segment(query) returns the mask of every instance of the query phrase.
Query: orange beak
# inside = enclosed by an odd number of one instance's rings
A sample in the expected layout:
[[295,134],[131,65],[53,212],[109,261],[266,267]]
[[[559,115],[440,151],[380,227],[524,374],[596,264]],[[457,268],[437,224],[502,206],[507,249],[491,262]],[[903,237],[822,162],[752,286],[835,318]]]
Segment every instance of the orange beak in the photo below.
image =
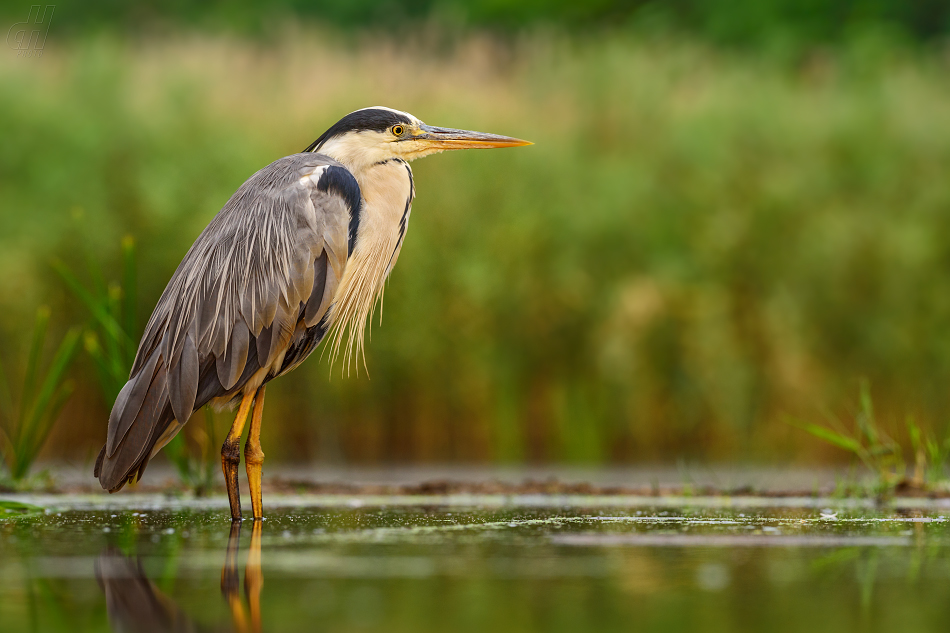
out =
[[524,146],[533,144],[532,142],[510,137],[481,132],[443,128],[422,125],[420,134],[414,136],[414,140],[420,140],[433,149],[443,150],[497,148]]

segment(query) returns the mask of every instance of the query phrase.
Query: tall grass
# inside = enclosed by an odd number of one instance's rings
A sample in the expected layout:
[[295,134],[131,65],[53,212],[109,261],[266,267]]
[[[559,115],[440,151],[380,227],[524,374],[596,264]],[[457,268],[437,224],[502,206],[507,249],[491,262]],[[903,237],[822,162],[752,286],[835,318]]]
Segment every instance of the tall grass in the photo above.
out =
[[[356,48],[301,30],[268,45],[208,36],[130,43],[102,38],[50,44],[35,64],[0,59],[0,113],[5,141],[0,150],[3,234],[0,238],[1,331],[11,337],[15,315],[52,294],[44,263],[53,254],[75,269],[89,253],[108,253],[123,234],[135,235],[140,247],[138,310],[147,315],[188,246],[235,189],[265,163],[302,148],[345,112],[378,102],[411,111],[428,122],[510,134],[536,141],[532,148],[441,155],[414,164],[417,192],[407,243],[387,289],[383,325],[375,324],[367,356],[371,378],[341,377],[315,358],[270,388],[262,441],[270,459],[574,461],[588,463],[688,457],[840,459],[784,423],[788,414],[814,421],[822,408],[841,409],[862,375],[873,381],[879,424],[894,428],[911,412],[924,430],[938,428],[950,403],[950,182],[943,173],[950,160],[950,94],[945,56],[903,50],[870,35],[815,54],[800,66],[723,52],[679,39],[639,40],[620,34],[593,40],[537,34],[506,43],[476,36],[457,43],[368,41]],[[100,435],[103,410],[91,408],[74,421]],[[62,310],[79,314],[78,304],[62,298]]]
[[45,363],[50,309],[45,307],[38,310],[23,369],[22,379],[15,383],[0,361],[0,450],[6,466],[6,473],[0,472],[0,483],[5,478],[16,484],[25,479],[42,448],[59,413],[74,390],[74,383],[65,376],[78,346],[79,331],[75,328],[69,330],[58,345],[51,359]]

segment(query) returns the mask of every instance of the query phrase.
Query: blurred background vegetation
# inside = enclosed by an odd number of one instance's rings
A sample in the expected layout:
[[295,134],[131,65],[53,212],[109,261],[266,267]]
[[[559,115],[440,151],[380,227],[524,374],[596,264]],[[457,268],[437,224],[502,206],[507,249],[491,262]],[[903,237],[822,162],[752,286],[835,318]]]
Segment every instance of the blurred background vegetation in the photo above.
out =
[[[831,461],[845,457],[788,422],[820,423],[859,411],[858,385],[867,379],[879,424],[894,431],[910,415],[930,437],[944,438],[950,418],[950,60],[950,4],[936,1],[706,0],[559,2],[393,0],[386,2],[146,2],[57,3],[42,57],[25,60],[9,49],[0,58],[0,353],[9,376],[28,349],[37,306],[51,306],[49,356],[72,326],[84,325],[83,347],[69,374],[76,387],[46,446],[47,457],[91,461],[104,438],[116,363],[129,356],[119,326],[136,342],[147,316],[188,246],[236,188],[262,165],[303,148],[344,113],[378,103],[410,111],[429,123],[511,134],[536,141],[529,149],[443,155],[414,164],[418,193],[407,243],[387,289],[383,324],[375,323],[367,356],[370,373],[343,375],[318,356],[270,388],[262,442],[270,460],[341,462],[573,462],[594,464],[673,460]],[[189,424],[189,441],[204,448],[226,415]],[[30,3],[7,3],[0,11],[7,25],[27,19]]]

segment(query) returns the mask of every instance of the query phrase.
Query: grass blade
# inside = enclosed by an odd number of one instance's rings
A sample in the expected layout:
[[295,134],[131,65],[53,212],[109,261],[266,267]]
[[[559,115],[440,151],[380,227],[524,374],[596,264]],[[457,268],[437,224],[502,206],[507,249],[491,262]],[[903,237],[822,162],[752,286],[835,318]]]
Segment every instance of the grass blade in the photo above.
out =
[[857,418],[858,423],[861,430],[865,435],[871,445],[875,445],[879,443],[879,439],[874,414],[873,402],[871,397],[869,381],[863,377],[860,382],[860,390],[859,397],[861,410]]
[[52,361],[36,398],[29,408],[29,415],[24,418],[24,426],[20,431],[16,446],[21,453],[21,461],[27,465],[33,461],[55,418],[49,416],[51,403],[58,399],[57,394],[63,384],[63,376],[74,357],[79,343],[80,329],[75,327],[70,329],[64,337]]
[[[132,337],[137,334],[137,304],[136,281],[137,275],[135,255],[135,241],[133,237],[127,235],[122,240],[121,246],[122,252],[122,270],[121,287],[123,292],[121,309],[122,319],[122,326],[127,336]],[[134,361],[135,351],[134,346],[127,347],[126,363],[130,369]]]
[[[128,345],[124,343],[125,336],[120,338],[112,336],[110,332],[104,332],[103,344],[106,349],[106,357],[111,359],[112,373],[121,375],[123,372],[124,358],[125,354],[121,351],[127,349]],[[119,323],[121,316],[121,296],[122,290],[117,283],[110,283],[107,288],[105,296],[106,311],[112,316],[116,323]]]
[[76,296],[80,299],[103,329],[111,336],[129,345],[132,343],[117,321],[95,297],[87,290],[64,264],[58,260],[53,260],[52,265]]
[[15,466],[15,448],[13,442],[2,427],[0,427],[0,454],[7,465],[8,472],[12,472]]
[[47,438],[62,409],[75,390],[75,386],[72,381],[65,381],[52,397],[48,406],[37,425],[37,431],[31,439],[30,444],[26,447],[30,465],[38,456]]
[[[11,393],[11,390],[4,371],[2,360],[0,360],[0,415],[6,423],[11,423],[15,415],[15,409]],[[2,428],[4,422],[0,422],[0,428]]]
[[108,359],[99,343],[98,337],[95,332],[89,331],[84,334],[84,348],[88,356],[92,359],[100,385],[105,391],[106,399],[114,401],[125,382],[127,374],[121,368],[117,373],[115,364]]
[[801,428],[813,435],[845,450],[847,450],[857,455],[862,452],[863,448],[859,442],[853,438],[836,432],[825,427],[815,424],[808,423],[801,425]]
[[92,284],[92,288],[94,292],[100,295],[104,294],[106,291],[106,282],[100,267],[90,254],[86,253],[87,268]]
[[[28,355],[22,390],[21,403],[30,402],[34,397],[38,361],[41,354],[47,328],[50,318],[50,309],[44,306],[38,309]],[[26,412],[21,409],[19,424],[23,423]]]

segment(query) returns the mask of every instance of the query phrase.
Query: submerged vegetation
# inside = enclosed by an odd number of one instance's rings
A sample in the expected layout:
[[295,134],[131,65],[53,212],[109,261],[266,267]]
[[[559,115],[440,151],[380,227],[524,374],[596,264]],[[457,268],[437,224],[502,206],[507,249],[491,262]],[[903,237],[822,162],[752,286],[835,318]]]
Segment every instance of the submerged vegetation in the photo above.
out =
[[[409,110],[427,122],[511,134],[536,142],[522,151],[449,155],[415,166],[417,192],[408,239],[386,293],[384,323],[375,325],[367,356],[371,379],[331,372],[318,355],[271,389],[262,438],[269,459],[376,461],[562,461],[593,463],[667,459],[841,459],[784,422],[791,415],[814,423],[824,407],[839,411],[861,375],[874,383],[877,425],[910,446],[896,431],[911,411],[922,438],[938,435],[950,404],[950,214],[950,182],[942,173],[950,160],[950,94],[946,56],[859,33],[796,64],[720,50],[680,37],[646,37],[619,32],[596,38],[537,33],[504,41],[473,35],[433,53],[423,41],[368,43],[357,50],[301,28],[270,44],[213,36],[132,42],[106,36],[49,41],[40,60],[0,59],[0,120],[8,122],[1,156],[4,231],[0,239],[0,337],[12,341],[32,306],[48,301],[65,322],[88,320],[90,311],[48,271],[51,257],[78,271],[91,256],[121,276],[123,256],[112,254],[123,235],[137,242],[137,292],[118,300],[147,315],[191,242],[238,186],[269,160],[300,150],[348,110],[379,103]],[[70,444],[54,436],[53,451],[75,450],[80,431],[92,457],[100,447],[109,403],[88,395],[102,390],[102,372],[129,358],[102,319],[84,340],[95,370],[76,375],[81,398],[70,419]],[[92,296],[104,312],[116,303],[107,283]],[[412,69],[412,82],[392,69]]]

